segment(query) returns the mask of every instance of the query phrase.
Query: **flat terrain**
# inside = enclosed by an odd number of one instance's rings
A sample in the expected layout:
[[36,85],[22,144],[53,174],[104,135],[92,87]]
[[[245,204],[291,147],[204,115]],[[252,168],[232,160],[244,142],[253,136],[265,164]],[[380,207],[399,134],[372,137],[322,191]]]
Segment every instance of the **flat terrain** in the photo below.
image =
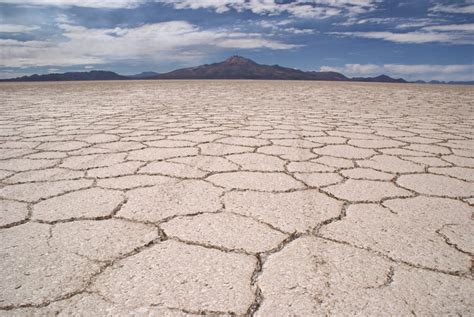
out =
[[179,316],[191,314],[279,316],[292,315],[474,315],[474,116],[474,89],[469,87],[347,83],[260,81],[125,81],[121,82],[26,83],[0,84],[0,315],[100,315]]

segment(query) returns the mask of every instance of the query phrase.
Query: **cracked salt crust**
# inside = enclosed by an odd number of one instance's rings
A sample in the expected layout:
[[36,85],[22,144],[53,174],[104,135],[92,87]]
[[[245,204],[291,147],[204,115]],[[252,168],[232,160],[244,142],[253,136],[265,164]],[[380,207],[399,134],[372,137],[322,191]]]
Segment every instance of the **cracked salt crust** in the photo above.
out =
[[168,307],[178,307],[191,310],[206,310],[231,311],[237,314],[244,314],[253,299],[253,290],[249,285],[254,266],[256,261],[251,256],[239,254],[221,252],[217,250],[189,245],[173,241],[166,241],[128,258],[124,259],[119,267],[111,267],[102,274],[95,282],[93,288],[109,300],[115,303],[124,303],[132,308],[143,304]]
[[237,249],[252,253],[258,253],[270,250],[276,247],[288,236],[250,218],[228,213],[219,213],[217,214],[202,214],[191,217],[185,217],[175,218],[164,224],[161,227],[168,236],[174,236],[186,241],[211,245],[228,249],[228,250]]
[[4,227],[12,225],[26,219],[28,215],[28,211],[27,204],[14,201],[0,200],[0,227]]
[[235,172],[231,172],[215,174],[208,177],[207,180],[217,185],[231,189],[244,189],[270,191],[284,191],[305,188],[302,184],[287,174],[279,172],[269,173],[257,172],[237,171]]
[[[382,206],[374,204],[362,204],[352,205],[347,208],[347,216],[340,221],[332,223],[322,228],[320,233],[324,237],[355,244],[364,248],[369,248],[383,253],[393,258],[409,262],[413,264],[445,271],[466,273],[469,268],[470,256],[458,251],[445,243],[444,239],[436,232],[446,223],[459,225],[469,220],[471,208],[465,204],[458,201],[441,198],[434,198],[419,197],[415,198],[386,200]],[[398,239],[392,239],[395,235]],[[429,218],[429,223],[425,220]]]
[[410,192],[404,189],[399,188],[392,183],[373,180],[358,180],[349,179],[346,182],[325,187],[324,191],[329,193],[339,198],[353,202],[374,201],[380,201],[385,198],[398,197],[404,197],[411,196]]
[[128,219],[141,220],[156,222],[172,216],[188,214],[194,214],[206,212],[216,212],[222,207],[219,198],[222,192],[221,189],[201,180],[186,180],[181,182],[173,181],[167,182],[150,187],[133,189],[127,193],[128,200],[117,215]]
[[3,83],[0,92],[0,250],[0,316],[51,315],[149,315],[183,316],[194,315],[425,315],[474,315],[473,260],[473,190],[474,146],[472,116],[473,97],[468,87],[370,84],[353,83],[237,81],[121,82],[85,83]]
[[52,221],[72,219],[90,218],[105,217],[112,214],[115,208],[125,199],[121,192],[112,190],[97,188],[90,188],[84,190],[74,191],[69,193],[44,200],[34,205],[32,209],[32,218],[37,220],[48,221]]
[[474,184],[472,183],[441,175],[425,174],[410,174],[401,176],[397,179],[397,183],[401,186],[411,189],[422,194],[453,197],[467,197],[473,194],[474,190]]
[[342,207],[342,203],[321,193],[316,190],[307,190],[305,191],[297,191],[286,193],[243,192],[231,192],[224,195],[224,202],[227,210],[239,214],[248,216],[270,224],[279,229],[288,232],[292,232],[296,231],[303,232],[311,229],[315,227],[320,223],[337,216],[340,212]]
[[377,315],[387,313],[391,315],[429,314],[473,313],[472,300],[472,280],[444,274],[437,274],[430,271],[409,268],[393,263],[364,250],[354,248],[349,245],[335,243],[312,237],[307,237],[291,242],[285,249],[269,258],[264,265],[259,282],[262,291],[263,301],[257,314],[259,316],[271,315],[276,311],[283,315],[299,315],[303,316],[320,315],[344,315],[348,312],[364,315]]

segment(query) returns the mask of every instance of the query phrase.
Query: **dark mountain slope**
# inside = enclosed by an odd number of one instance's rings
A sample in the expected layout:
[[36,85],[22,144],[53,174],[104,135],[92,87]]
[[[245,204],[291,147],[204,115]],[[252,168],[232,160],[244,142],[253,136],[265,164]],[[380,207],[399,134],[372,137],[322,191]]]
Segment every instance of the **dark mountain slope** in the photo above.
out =
[[312,79],[314,80],[318,80],[337,81],[346,81],[350,80],[349,78],[342,74],[337,72],[327,71],[320,72],[312,71],[306,73],[311,74]]
[[136,75],[124,76],[108,71],[71,72],[60,74],[52,74],[25,76],[17,78],[4,80],[2,81],[61,81],[84,80],[112,80],[135,79],[255,79],[278,80],[309,80],[332,81],[350,81],[373,82],[400,83],[406,83],[403,78],[395,79],[385,75],[374,77],[369,77],[349,78],[337,72],[328,72],[306,71],[274,65],[269,65],[259,64],[249,59],[239,56],[233,56],[222,62],[175,70],[167,73],[159,74],[152,72],[144,72]]
[[407,81],[402,78],[395,79],[390,77],[386,75],[379,75],[381,76],[373,77],[356,77],[351,79],[352,81],[367,82],[375,82],[394,83],[407,83]]
[[207,64],[195,67],[180,69],[154,77],[158,79],[289,79],[304,79],[311,80],[311,75],[302,71],[290,68],[283,67],[276,65],[262,65],[248,59],[238,56],[233,56],[222,62],[211,64]]
[[128,75],[127,77],[131,79],[148,79],[159,75],[161,74],[151,71],[146,71],[148,72],[143,72],[138,74],[132,75]]
[[129,79],[125,76],[121,76],[116,73],[108,71],[97,71],[93,71],[85,72],[78,72],[56,73],[40,75],[35,74],[30,76],[25,76],[17,78],[2,80],[3,81],[74,81],[105,80],[120,80]]
[[376,77],[362,78],[349,78],[337,72],[324,72],[308,71],[308,72],[276,65],[267,65],[259,64],[249,59],[238,56],[233,56],[222,62],[211,64],[207,64],[195,67],[179,69],[150,78],[157,79],[256,79],[279,80],[310,80],[333,81],[352,81],[375,82],[387,82],[402,83],[407,81],[400,79],[396,79],[383,75]]

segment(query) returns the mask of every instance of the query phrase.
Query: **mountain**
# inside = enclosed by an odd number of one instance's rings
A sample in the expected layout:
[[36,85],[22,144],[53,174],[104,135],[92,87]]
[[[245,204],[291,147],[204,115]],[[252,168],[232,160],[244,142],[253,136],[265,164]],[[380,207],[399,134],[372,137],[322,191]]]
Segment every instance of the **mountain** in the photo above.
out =
[[444,81],[436,80],[432,80],[424,83],[433,84],[440,84],[457,85],[474,85],[474,81]]
[[101,80],[120,80],[129,79],[126,77],[110,71],[93,71],[85,72],[73,72],[59,73],[55,73],[40,75],[35,74],[30,76],[26,76],[10,79],[5,79],[0,81],[64,81],[78,81]]
[[348,80],[348,78],[341,74],[333,72],[305,72],[300,70],[284,67],[277,65],[267,65],[259,64],[249,59],[239,56],[233,56],[220,63],[207,64],[195,67],[179,69],[171,72],[158,75],[153,79],[256,79],[279,80]]
[[131,79],[148,79],[159,75],[161,74],[151,71],[146,71],[148,72],[143,72],[138,74],[132,75],[128,75],[127,77]]
[[365,78],[361,77],[357,78],[349,78],[337,72],[326,72],[306,71],[274,65],[267,65],[259,64],[249,59],[239,56],[233,56],[222,62],[194,67],[180,69],[159,75],[151,78],[156,79],[256,79],[279,80],[309,80],[332,81],[358,81],[369,82],[406,83],[405,79],[395,79],[385,75],[374,77]]
[[349,81],[350,79],[341,73],[329,71],[321,71],[323,72],[309,71],[311,72],[306,72],[310,74],[311,74],[313,80],[318,80],[337,81]]
[[415,83],[426,84],[440,84],[457,85],[474,85],[474,81],[444,81],[432,80],[428,82],[421,80],[417,80],[419,81],[415,81]]
[[460,85],[474,85],[474,81],[451,81],[447,82],[447,84]]
[[277,65],[261,65],[249,59],[238,56],[233,56],[222,62],[211,64],[207,64],[200,66],[180,69],[156,76],[157,79],[282,79],[309,79],[309,75],[302,71],[294,69],[282,67]]
[[130,79],[134,80],[143,79],[255,79],[278,80],[308,80],[331,81],[350,81],[373,82],[396,83],[407,83],[403,78],[395,79],[386,75],[382,75],[375,77],[366,77],[349,78],[340,73],[328,71],[323,72],[311,71],[306,71],[275,65],[269,65],[259,64],[249,59],[239,56],[233,56],[220,63],[207,64],[195,67],[179,69],[166,73],[159,74],[154,72],[144,72],[136,75],[124,76],[108,71],[72,72],[57,74],[35,75],[3,80],[1,81],[61,81],[84,80],[119,80]]
[[392,83],[407,83],[407,81],[402,78],[395,79],[390,77],[386,75],[379,75],[381,76],[373,77],[359,77],[351,78],[351,81],[366,82],[373,82]]

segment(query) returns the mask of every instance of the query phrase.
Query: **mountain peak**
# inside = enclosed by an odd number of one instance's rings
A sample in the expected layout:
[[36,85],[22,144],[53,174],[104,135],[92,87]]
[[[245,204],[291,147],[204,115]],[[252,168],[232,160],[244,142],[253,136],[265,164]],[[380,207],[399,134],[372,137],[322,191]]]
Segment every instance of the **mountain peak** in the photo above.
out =
[[255,62],[249,59],[242,57],[243,56],[234,55],[225,60],[224,63],[229,64],[239,65],[252,64],[256,64]]
[[347,81],[401,83],[407,82],[403,79],[397,79],[382,75],[375,77],[348,78],[342,74],[335,72],[328,72],[306,71],[274,65],[269,65],[259,64],[245,57],[234,55],[221,62],[193,67],[178,69],[167,73],[161,74],[149,72],[128,76],[122,76],[112,72],[103,71],[77,72],[58,74],[35,75],[3,80],[0,81],[53,81],[76,80],[110,80],[133,79],[240,79],[292,80],[315,80],[338,81]]

